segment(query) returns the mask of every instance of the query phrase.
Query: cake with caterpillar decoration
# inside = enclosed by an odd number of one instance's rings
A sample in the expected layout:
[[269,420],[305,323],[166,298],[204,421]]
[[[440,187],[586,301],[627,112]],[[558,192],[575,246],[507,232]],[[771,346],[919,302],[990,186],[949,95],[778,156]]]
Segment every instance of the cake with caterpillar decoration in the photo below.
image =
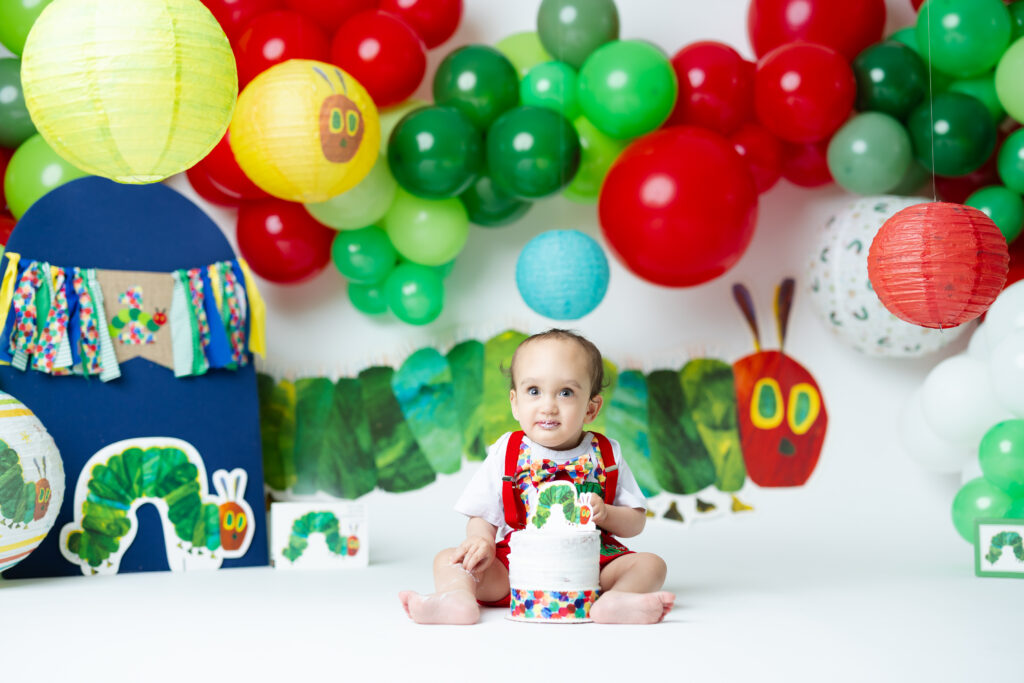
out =
[[572,483],[561,481],[543,483],[531,493],[534,498],[526,508],[530,510],[525,529],[512,534],[510,541],[509,576],[511,591],[510,620],[544,623],[582,623],[590,621],[590,608],[599,595],[600,534],[591,519],[590,493],[580,494]]

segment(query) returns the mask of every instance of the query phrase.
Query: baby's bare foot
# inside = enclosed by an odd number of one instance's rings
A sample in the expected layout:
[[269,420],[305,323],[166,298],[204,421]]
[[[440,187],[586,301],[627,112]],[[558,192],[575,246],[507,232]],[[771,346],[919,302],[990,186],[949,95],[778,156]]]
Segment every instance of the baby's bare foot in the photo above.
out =
[[398,594],[406,613],[416,622],[422,624],[473,624],[478,621],[480,612],[475,597],[466,590],[454,590],[443,593],[437,593],[424,596],[412,591],[403,591]]
[[660,622],[674,606],[675,595],[669,592],[643,593],[631,593],[615,591],[609,591],[601,596],[593,605],[590,615],[595,623],[615,623],[648,624]]

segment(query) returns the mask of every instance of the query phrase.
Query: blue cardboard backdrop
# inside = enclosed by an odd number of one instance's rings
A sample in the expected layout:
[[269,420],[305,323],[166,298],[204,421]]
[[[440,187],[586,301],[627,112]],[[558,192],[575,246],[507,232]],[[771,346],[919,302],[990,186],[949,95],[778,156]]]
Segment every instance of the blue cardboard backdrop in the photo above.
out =
[[[242,467],[249,475],[244,498],[253,510],[255,533],[245,557],[224,560],[222,567],[264,565],[268,562],[258,404],[254,367],[251,363],[237,371],[213,370],[202,376],[176,379],[172,370],[137,357],[121,365],[122,377],[107,383],[79,377],[55,377],[32,370],[21,372],[9,366],[0,367],[0,388],[24,402],[39,417],[59,447],[66,474],[66,494],[57,523],[42,544],[26,559],[3,574],[7,578],[81,574],[79,567],[68,562],[58,550],[60,529],[72,519],[73,494],[83,463],[101,447],[130,437],[173,436],[193,444],[204,459],[208,479],[215,470]],[[17,224],[6,248],[28,259],[45,260],[55,265],[166,272],[236,258],[218,227],[199,208],[177,192],[161,184],[140,186],[120,185],[106,179],[86,177],[57,188],[34,204]],[[152,504],[138,509],[138,534],[121,561],[121,572],[168,569],[161,525]]]

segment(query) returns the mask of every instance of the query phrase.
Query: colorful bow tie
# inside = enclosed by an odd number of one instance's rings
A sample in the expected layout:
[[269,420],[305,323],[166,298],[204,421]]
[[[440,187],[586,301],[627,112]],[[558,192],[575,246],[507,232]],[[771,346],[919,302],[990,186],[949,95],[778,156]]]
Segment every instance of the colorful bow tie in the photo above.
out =
[[543,459],[539,462],[531,461],[527,467],[519,472],[517,476],[521,484],[527,477],[535,488],[545,480],[556,478],[558,472],[565,472],[575,484],[583,483],[594,468],[594,464],[589,453],[585,453],[577,458],[563,463],[557,463],[548,459]]

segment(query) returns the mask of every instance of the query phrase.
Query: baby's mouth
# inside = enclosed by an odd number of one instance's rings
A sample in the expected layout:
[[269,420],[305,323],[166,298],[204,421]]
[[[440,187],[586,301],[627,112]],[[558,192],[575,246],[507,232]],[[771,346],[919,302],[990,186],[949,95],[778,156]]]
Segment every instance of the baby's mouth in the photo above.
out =
[[541,429],[550,430],[557,429],[561,424],[557,421],[547,420],[549,421],[540,421],[536,422],[537,427]]

